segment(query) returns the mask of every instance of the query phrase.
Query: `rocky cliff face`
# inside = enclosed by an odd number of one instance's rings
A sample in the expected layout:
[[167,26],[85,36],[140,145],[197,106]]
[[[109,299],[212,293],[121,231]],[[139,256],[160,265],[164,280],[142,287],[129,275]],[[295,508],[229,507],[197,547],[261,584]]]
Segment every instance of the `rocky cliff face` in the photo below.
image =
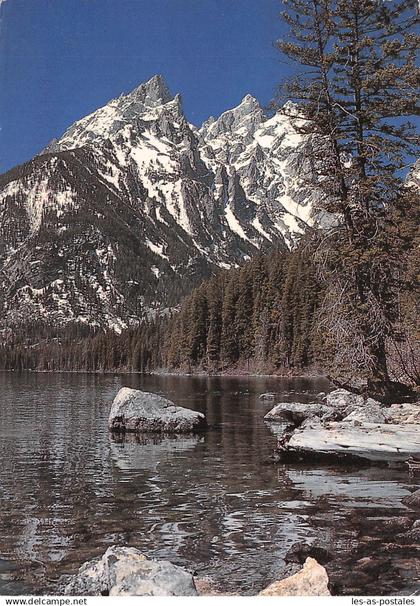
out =
[[307,151],[308,143],[295,129],[290,118],[279,113],[268,119],[256,100],[248,94],[239,106],[222,114],[218,119],[211,118],[198,129],[186,120],[179,95],[172,97],[161,76],[156,76],[127,95],[121,96],[71,126],[60,139],[52,142],[40,155],[0,177],[0,328],[13,329],[38,322],[59,328],[71,322],[120,331],[144,315],[174,304],[194,286],[217,269],[237,265],[259,251],[274,246],[289,247],[311,219],[312,195],[307,179],[311,172]]

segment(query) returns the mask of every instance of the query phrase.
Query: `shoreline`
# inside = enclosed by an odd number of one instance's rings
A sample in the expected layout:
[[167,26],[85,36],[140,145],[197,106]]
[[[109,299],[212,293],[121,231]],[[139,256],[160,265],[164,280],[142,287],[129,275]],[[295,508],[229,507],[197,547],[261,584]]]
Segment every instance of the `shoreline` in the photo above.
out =
[[0,369],[0,372],[9,373],[53,374],[69,374],[112,375],[143,376],[169,376],[173,377],[228,378],[257,378],[300,379],[322,379],[330,382],[326,375],[319,372],[290,374],[246,372],[219,372],[211,373],[204,371],[193,372],[157,370],[149,372],[145,372],[124,370],[65,370],[61,369],[53,370],[23,369]]

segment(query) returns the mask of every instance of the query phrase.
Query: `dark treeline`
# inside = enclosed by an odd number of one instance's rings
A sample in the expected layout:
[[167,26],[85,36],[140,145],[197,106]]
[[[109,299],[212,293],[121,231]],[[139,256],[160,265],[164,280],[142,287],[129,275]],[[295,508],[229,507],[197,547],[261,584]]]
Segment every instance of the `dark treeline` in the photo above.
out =
[[142,323],[138,328],[127,330],[120,334],[112,332],[95,332],[79,326],[69,326],[57,336],[50,336],[58,331],[52,331],[48,336],[48,327],[43,325],[41,333],[45,337],[29,344],[20,336],[11,337],[0,345],[0,368],[8,370],[67,371],[100,372],[115,371],[138,372],[149,372],[163,365],[162,350],[162,338],[169,321],[158,318],[148,323]]
[[264,256],[257,256],[240,268],[219,275],[204,283],[188,297],[169,327],[166,345],[166,365],[170,368],[179,368],[185,370],[225,371],[234,368],[264,372],[282,369],[300,369],[314,365],[316,361],[317,335],[315,319],[320,290],[309,256],[302,247],[293,253],[277,252]]
[[166,317],[158,317],[120,334],[87,331],[86,327],[68,326],[62,334],[45,326],[34,326],[24,335],[15,335],[0,345],[0,367],[4,369],[27,369],[47,371],[117,371],[150,372],[157,369],[218,372],[233,369],[272,372],[313,367],[317,361],[320,342],[316,325],[316,311],[321,291],[315,276],[310,254],[303,247],[292,253],[281,251],[255,257],[240,268],[221,272],[197,288],[187,297],[179,310]]
[[[67,325],[65,329],[34,323],[23,333],[10,335],[0,344],[0,368],[8,370],[123,372],[138,372],[147,373],[159,370],[182,372],[253,372],[257,373],[300,374],[314,371],[329,374],[334,367],[342,367],[342,342],[332,342],[325,327],[323,309],[328,293],[319,281],[312,241],[308,238],[294,252],[276,251],[255,257],[239,268],[222,271],[196,288],[172,314],[153,318],[121,333],[94,331],[83,325]],[[418,354],[416,346],[418,326],[415,300],[401,292],[400,303],[400,339],[387,344],[391,374],[413,385],[419,383]]]

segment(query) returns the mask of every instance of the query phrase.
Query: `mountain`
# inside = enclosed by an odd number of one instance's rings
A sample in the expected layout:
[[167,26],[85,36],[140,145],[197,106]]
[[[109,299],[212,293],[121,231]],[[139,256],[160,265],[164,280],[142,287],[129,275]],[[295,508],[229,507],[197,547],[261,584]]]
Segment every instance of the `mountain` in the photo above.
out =
[[180,95],[172,97],[161,75],[155,77],[73,124],[66,132],[30,161],[0,176],[0,329],[11,331],[30,326],[64,327],[70,323],[120,331],[141,317],[175,304],[196,285],[219,269],[237,266],[259,251],[273,247],[288,248],[311,220],[312,192],[304,176],[312,173],[307,151],[310,142],[296,131],[291,118],[280,112],[268,118],[256,100],[248,94],[237,107],[207,121],[199,128],[189,123],[184,115]]

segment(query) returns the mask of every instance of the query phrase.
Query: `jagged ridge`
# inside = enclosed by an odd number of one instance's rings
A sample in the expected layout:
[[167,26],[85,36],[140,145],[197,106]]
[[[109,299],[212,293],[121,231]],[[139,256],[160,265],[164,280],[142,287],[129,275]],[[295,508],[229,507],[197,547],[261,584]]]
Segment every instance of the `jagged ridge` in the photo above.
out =
[[296,131],[289,117],[279,113],[268,119],[256,99],[248,94],[237,107],[207,121],[198,129],[185,119],[180,96],[172,96],[161,76],[156,76],[127,95],[121,96],[71,126],[59,140],[54,141],[34,160],[0,177],[0,247],[1,289],[0,302],[3,327],[18,327],[38,319],[56,326],[66,325],[69,321],[119,330],[157,309],[174,304],[196,284],[219,268],[228,268],[271,246],[289,246],[310,220],[311,194],[304,176],[310,173],[305,140]]

